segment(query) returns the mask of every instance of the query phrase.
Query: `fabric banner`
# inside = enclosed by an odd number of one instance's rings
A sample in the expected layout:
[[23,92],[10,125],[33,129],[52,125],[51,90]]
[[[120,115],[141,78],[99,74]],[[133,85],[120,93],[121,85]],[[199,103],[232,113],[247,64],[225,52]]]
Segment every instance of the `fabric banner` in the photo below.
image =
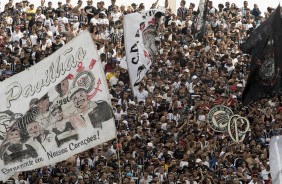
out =
[[0,83],[0,138],[1,142],[0,147],[0,180],[5,180],[15,172],[29,170],[44,166],[64,160],[71,156],[114,138],[116,133],[112,109],[110,103],[110,99],[104,72],[94,44],[89,32],[83,32],[67,44],[50,56],[32,67]]
[[275,95],[280,92],[281,88],[281,77],[282,61],[281,63],[282,55],[281,57],[282,49],[282,32],[281,34],[282,26],[280,10],[280,6],[278,6],[275,11],[271,14],[269,18],[253,31],[246,41],[241,46],[242,51],[252,55],[251,68],[250,74],[249,74],[246,86],[244,89],[242,96],[242,101],[244,105],[248,105],[254,101],[263,98],[267,98]]
[[282,144],[282,137],[280,136],[273,136],[271,139],[270,144],[269,153],[270,171],[272,179],[272,183],[275,184],[281,184],[282,182]]
[[155,9],[151,9],[140,13],[135,13],[129,14],[124,16],[125,22],[124,21],[125,39],[125,47],[127,58],[127,62],[129,74],[134,93],[138,92],[138,87],[143,78],[146,74],[150,67],[155,56],[159,49],[158,46],[160,43],[159,34],[158,36],[157,30],[159,22],[163,14],[160,10]]
[[198,8],[197,24],[196,27],[196,37],[199,41],[203,41],[202,40],[205,34],[206,26],[206,22],[208,11],[208,1],[206,0],[200,0]]
[[175,14],[177,13],[177,7],[176,0],[169,0],[168,3],[168,7],[172,8],[171,9],[171,12]]

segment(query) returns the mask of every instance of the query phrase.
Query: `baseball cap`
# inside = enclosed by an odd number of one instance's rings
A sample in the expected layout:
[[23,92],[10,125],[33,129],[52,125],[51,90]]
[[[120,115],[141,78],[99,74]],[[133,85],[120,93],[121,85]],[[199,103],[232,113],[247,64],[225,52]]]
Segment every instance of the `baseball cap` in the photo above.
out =
[[84,91],[86,92],[87,91],[86,88],[79,86],[77,87],[75,87],[71,89],[69,93],[70,95],[70,100],[77,92]]

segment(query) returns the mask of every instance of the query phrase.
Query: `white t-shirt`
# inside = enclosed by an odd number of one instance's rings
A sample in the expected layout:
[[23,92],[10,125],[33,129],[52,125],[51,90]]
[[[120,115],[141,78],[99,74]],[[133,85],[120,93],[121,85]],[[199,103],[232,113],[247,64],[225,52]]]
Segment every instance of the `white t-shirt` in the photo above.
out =
[[68,18],[64,17],[58,17],[58,21],[61,23],[66,24],[68,23]]
[[122,14],[119,12],[116,13],[112,12],[110,16],[111,16],[113,22],[114,21],[115,22],[119,20],[119,19]]
[[137,103],[138,102],[139,103],[141,101],[145,102],[145,101],[148,96],[148,92],[145,90],[144,89],[141,93],[140,91],[136,92]]
[[109,20],[106,18],[103,19],[99,18],[98,21],[99,24],[104,25],[109,25]]
[[12,42],[17,41],[19,42],[20,40],[23,36],[22,32],[19,31],[18,33],[14,32],[13,32],[11,36],[11,40]]
[[30,37],[32,45],[36,45],[37,43],[38,36],[35,34],[36,35],[31,35]]
[[92,19],[91,17],[90,23],[93,25],[95,25],[99,22],[98,19],[97,19],[93,17]]

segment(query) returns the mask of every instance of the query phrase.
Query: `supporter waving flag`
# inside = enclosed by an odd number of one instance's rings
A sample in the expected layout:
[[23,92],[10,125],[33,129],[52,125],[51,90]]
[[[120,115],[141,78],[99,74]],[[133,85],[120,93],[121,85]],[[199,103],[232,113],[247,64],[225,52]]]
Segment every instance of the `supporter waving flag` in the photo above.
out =
[[247,83],[242,96],[242,101],[244,105],[247,105],[254,101],[258,99],[264,98],[275,95],[279,91],[281,87],[281,72],[282,64],[281,60],[282,46],[282,32],[281,34],[282,27],[280,11],[280,4],[269,18],[253,31],[245,43],[242,44],[241,48],[243,52],[252,55],[251,70],[248,78]]

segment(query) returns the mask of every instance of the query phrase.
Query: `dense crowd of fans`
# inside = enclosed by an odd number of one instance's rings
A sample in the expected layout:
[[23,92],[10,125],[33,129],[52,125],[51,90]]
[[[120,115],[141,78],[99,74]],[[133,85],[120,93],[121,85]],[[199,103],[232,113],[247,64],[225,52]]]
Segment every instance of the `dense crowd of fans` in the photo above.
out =
[[[268,146],[271,136],[279,134],[281,129],[282,107],[280,97],[260,100],[248,106],[243,106],[240,101],[250,68],[251,56],[243,54],[240,50],[240,46],[251,32],[272,13],[273,8],[267,8],[267,12],[261,12],[257,5],[248,5],[248,1],[238,4],[226,2],[215,7],[209,0],[205,36],[200,43],[195,36],[198,30],[196,4],[182,1],[175,15],[168,6],[168,1],[163,5],[166,9],[163,24],[158,27],[161,41],[159,51],[150,71],[141,82],[138,93],[133,95],[127,70],[120,67],[121,60],[125,55],[123,21],[124,15],[148,9],[143,3],[138,5],[134,3],[129,6],[117,6],[115,0],[111,0],[112,5],[106,5],[101,1],[94,4],[92,0],[87,0],[87,6],[82,7],[82,2],[60,1],[55,5],[50,1],[41,0],[41,6],[37,7],[27,0],[17,3],[10,0],[0,15],[0,79],[4,80],[30,67],[50,55],[84,30],[89,30],[97,46],[105,72],[111,94],[117,130],[117,139],[108,142],[56,164],[31,171],[19,173],[7,182],[16,184],[59,183],[81,184],[100,183],[146,184],[150,183],[215,184],[250,184],[271,183]],[[215,132],[209,127],[207,115],[211,108],[220,104],[228,106],[233,112],[249,119],[251,127],[242,143],[234,143],[227,132]],[[150,7],[157,7],[158,1]]]

